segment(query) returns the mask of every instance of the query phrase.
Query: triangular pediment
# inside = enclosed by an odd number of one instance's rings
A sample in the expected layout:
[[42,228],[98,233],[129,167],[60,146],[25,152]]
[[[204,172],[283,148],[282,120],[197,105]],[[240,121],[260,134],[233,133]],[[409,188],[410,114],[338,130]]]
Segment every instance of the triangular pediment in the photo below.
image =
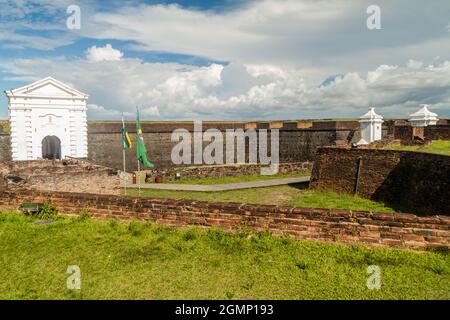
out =
[[76,98],[83,98],[85,99],[89,96],[73,88],[62,82],[48,76],[47,78],[40,80],[28,85],[15,89],[5,93],[10,96],[46,97]]

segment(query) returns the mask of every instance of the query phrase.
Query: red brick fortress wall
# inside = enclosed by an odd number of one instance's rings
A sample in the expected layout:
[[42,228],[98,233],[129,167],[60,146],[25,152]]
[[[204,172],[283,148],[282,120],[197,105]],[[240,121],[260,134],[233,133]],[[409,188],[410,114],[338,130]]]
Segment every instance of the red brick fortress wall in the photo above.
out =
[[[250,175],[261,175],[261,169],[266,166],[259,164],[226,164],[224,165],[214,165],[174,167],[157,173],[159,175],[163,176],[163,181],[169,181],[176,180],[176,174],[179,173],[182,179],[209,178],[214,177],[214,178],[243,176]],[[313,162],[291,162],[289,163],[280,163],[278,166],[278,173],[283,174],[289,174],[293,173],[297,174],[310,172],[313,166]],[[153,178],[157,174],[148,174],[146,179]]]
[[387,135],[392,139],[400,140],[402,144],[409,145],[414,144],[417,140],[421,141],[444,140],[450,140],[450,125],[447,120],[440,120],[437,125],[431,125],[424,127],[413,127],[410,123],[406,121],[401,121],[390,120],[386,121],[387,131]]
[[312,173],[310,188],[327,189],[348,193],[356,193],[368,198],[384,201],[403,210],[423,214],[439,214],[450,215],[450,156],[416,152],[369,149],[352,149],[325,147],[318,150]]
[[[289,122],[285,121],[267,122],[205,122],[201,124],[203,131],[214,128],[220,130],[224,136],[227,129],[240,130],[255,129],[258,133],[262,130],[267,130],[267,146],[270,151],[270,136],[273,128],[279,130],[279,159],[280,163],[300,162],[313,161],[317,147],[324,146],[344,144],[358,141],[360,137],[358,121],[299,121]],[[122,124],[118,122],[89,122],[88,127],[88,158],[98,164],[121,170],[123,166],[122,159],[122,147],[121,136]],[[150,161],[154,163],[157,169],[166,170],[178,165],[174,165],[171,159],[172,148],[179,143],[171,141],[171,133],[177,129],[186,129],[191,135],[191,139],[193,144],[194,122],[142,122],[142,130]],[[125,123],[132,139],[132,148],[126,151],[127,161],[127,171],[133,171],[137,169],[137,163],[135,159],[135,123]],[[249,139],[246,139],[246,151],[247,157],[251,148]],[[185,166],[194,166],[192,154],[192,161]],[[204,141],[203,148],[211,142]]]
[[2,187],[13,188],[24,188],[37,190],[73,192],[101,193],[106,194],[120,194],[120,179],[115,169],[110,168],[97,165],[81,160],[70,159],[72,160],[57,160],[53,161],[49,160],[16,161],[6,162],[0,162],[0,179],[7,184]]
[[410,214],[397,214],[362,212],[338,210],[314,209],[233,203],[223,203],[180,200],[167,200],[93,194],[71,193],[62,192],[58,193],[27,190],[8,190],[0,193],[0,209],[16,209],[24,202],[52,203],[63,213],[70,215],[79,215],[81,210],[88,210],[94,218],[107,219],[150,221],[170,226],[188,226],[217,227],[229,230],[234,230],[245,227],[260,231],[267,231],[279,235],[290,235],[298,239],[355,243],[379,246],[390,246],[415,248],[422,247],[450,247],[450,217],[444,216],[421,217]]
[[426,140],[450,140],[450,124],[446,124],[448,125],[442,125],[428,126],[424,128],[424,135]]

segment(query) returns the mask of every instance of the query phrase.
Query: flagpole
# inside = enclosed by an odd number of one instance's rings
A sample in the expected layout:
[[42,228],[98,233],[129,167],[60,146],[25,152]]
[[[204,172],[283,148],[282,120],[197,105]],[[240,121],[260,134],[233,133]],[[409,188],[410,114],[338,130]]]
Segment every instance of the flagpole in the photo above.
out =
[[123,149],[123,162],[124,182],[125,195],[127,195],[127,181],[126,174],[125,155],[125,149]]
[[138,191],[139,195],[141,194],[141,190],[140,179],[140,163],[138,159],[138,173],[137,177],[138,183]]
[[[124,183],[125,195],[127,195],[127,186],[126,169],[126,161],[125,148],[124,145],[122,149],[123,157],[123,171]],[[122,113],[122,124],[123,128],[122,132],[124,132],[125,127],[124,123],[123,112]]]
[[[140,197],[141,193],[140,176],[140,163],[139,159],[137,160],[138,170],[137,180],[138,184],[138,194]],[[138,106],[136,106],[137,114],[137,116],[140,122],[139,115],[139,111]],[[138,130],[137,127],[136,130]],[[137,148],[137,145],[136,146]]]

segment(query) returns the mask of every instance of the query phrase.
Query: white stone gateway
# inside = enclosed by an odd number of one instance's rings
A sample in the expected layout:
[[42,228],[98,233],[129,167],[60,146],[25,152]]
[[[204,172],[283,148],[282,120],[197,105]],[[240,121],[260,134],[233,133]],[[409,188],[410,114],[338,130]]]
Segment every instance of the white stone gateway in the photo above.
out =
[[4,91],[8,98],[8,106],[10,118],[12,159],[15,160],[62,159],[68,156],[82,158],[87,158],[87,128],[86,105],[87,95],[51,77],[48,77],[23,87]]
[[357,144],[360,145],[366,145],[371,143],[382,139],[382,130],[383,116],[376,114],[374,109],[372,106],[367,113],[360,117],[361,134],[361,138]]
[[421,108],[416,112],[411,114],[409,120],[412,126],[418,127],[422,127],[430,125],[436,125],[436,124],[439,119],[437,114],[432,112],[428,110],[428,105],[424,104],[420,104]]

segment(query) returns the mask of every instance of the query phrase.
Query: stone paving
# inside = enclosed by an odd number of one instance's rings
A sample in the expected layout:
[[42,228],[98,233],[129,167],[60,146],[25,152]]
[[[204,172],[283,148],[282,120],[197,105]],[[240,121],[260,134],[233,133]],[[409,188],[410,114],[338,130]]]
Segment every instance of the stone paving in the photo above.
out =
[[[282,185],[293,184],[309,182],[311,176],[303,176],[301,177],[285,178],[264,180],[245,182],[224,184],[206,185],[187,184],[161,183],[153,183],[141,184],[140,187],[142,189],[156,189],[167,190],[190,191],[201,191],[205,192],[218,191],[223,191],[244,189],[265,187]],[[139,188],[138,184],[127,185],[127,188]]]

